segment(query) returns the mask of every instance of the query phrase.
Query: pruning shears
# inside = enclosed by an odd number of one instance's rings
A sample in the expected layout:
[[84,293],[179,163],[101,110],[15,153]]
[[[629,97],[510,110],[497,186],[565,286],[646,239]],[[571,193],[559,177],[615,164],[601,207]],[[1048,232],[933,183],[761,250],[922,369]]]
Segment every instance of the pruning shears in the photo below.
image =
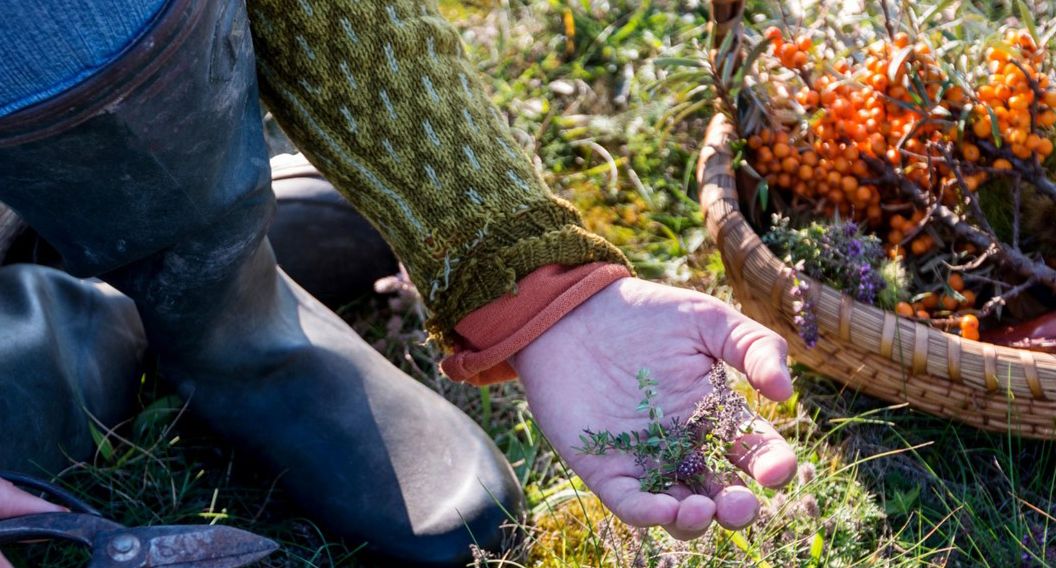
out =
[[237,568],[265,558],[279,547],[274,541],[233,527],[215,525],[183,525],[128,527],[104,518],[99,512],[70,493],[54,485],[32,477],[16,473],[0,472],[0,476],[23,488],[43,492],[48,499],[70,509],[71,513],[41,513],[0,520],[0,545],[29,540],[54,539],[76,542],[88,546],[93,554],[87,568],[177,567],[182,568]]

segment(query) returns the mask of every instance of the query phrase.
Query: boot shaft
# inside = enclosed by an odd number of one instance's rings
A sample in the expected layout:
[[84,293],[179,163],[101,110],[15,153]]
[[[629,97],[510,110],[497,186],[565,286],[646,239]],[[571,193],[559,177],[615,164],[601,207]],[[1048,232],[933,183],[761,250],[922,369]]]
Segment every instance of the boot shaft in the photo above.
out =
[[62,253],[67,270],[79,276],[99,275],[152,255],[213,226],[218,219],[243,206],[261,218],[255,233],[266,227],[272,202],[266,146],[263,138],[252,44],[243,2],[227,0],[170,0],[150,28],[121,58],[85,82],[45,102],[0,119],[0,200],[8,204]]

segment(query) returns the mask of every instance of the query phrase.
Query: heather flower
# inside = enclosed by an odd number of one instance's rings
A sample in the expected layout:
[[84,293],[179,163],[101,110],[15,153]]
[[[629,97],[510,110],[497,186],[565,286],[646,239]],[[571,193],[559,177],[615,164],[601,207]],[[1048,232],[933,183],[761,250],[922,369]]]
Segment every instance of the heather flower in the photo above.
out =
[[[810,294],[809,284],[800,278],[798,272],[794,274],[792,293],[793,300],[793,322],[797,329],[800,336],[808,348],[815,347],[819,339],[819,333],[815,303]],[[796,264],[797,271],[802,266],[802,262]]]
[[701,439],[709,435],[725,442],[732,443],[741,433],[746,411],[746,403],[743,396],[729,388],[727,375],[724,365],[716,364],[708,375],[708,379],[714,389],[698,402],[694,412],[687,421],[687,426],[694,431],[697,438]]

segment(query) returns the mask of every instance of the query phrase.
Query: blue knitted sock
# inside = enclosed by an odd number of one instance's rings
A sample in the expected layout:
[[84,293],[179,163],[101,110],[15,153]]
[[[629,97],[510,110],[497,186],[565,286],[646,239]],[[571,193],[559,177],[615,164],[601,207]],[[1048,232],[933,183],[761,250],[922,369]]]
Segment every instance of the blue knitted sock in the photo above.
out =
[[125,48],[149,28],[151,21],[167,0],[35,0],[0,2],[0,117],[60,94],[86,80],[117,58]]

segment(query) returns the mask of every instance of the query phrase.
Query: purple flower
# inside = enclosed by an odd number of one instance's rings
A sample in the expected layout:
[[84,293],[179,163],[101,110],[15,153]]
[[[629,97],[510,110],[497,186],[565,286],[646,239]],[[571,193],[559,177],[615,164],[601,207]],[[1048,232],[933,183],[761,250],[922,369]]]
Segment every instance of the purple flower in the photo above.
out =
[[808,348],[815,347],[819,338],[819,333],[815,302],[809,294],[809,284],[796,276],[792,295],[800,299],[794,303],[795,309],[793,321],[797,328],[800,336]]
[[854,295],[856,299],[863,302],[873,304],[878,293],[883,289],[886,284],[880,274],[869,264],[864,262],[858,266],[857,276],[857,284]]
[[843,228],[844,236],[848,238],[852,238],[856,236],[859,230],[858,224],[852,221],[848,221],[843,224]]

